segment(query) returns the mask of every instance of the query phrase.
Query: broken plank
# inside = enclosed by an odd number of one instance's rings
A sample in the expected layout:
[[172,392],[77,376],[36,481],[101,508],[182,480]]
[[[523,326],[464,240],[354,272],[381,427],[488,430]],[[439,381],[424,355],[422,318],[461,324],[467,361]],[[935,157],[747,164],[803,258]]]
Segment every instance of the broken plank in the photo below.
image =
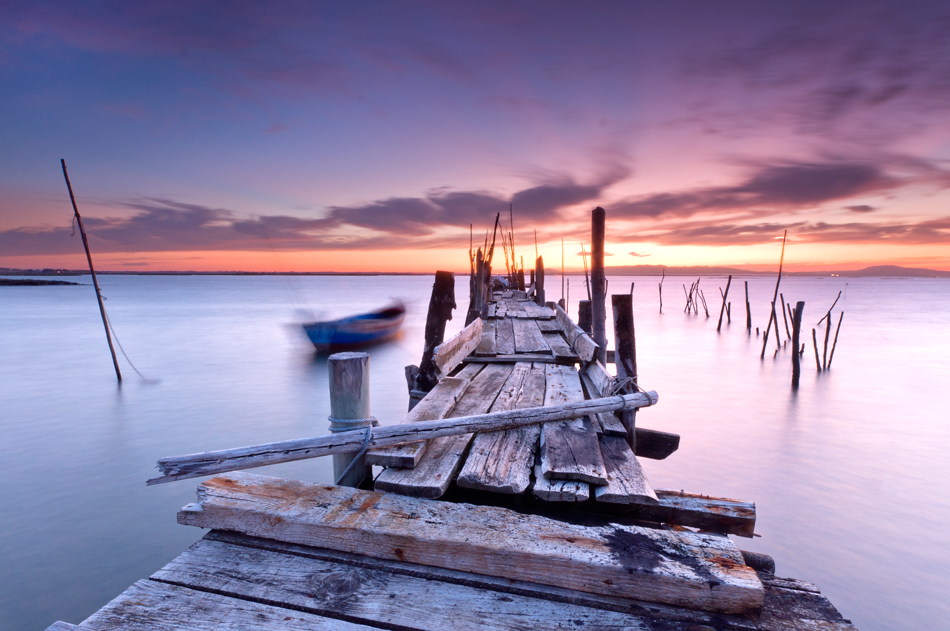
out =
[[595,488],[594,493],[596,501],[610,503],[633,504],[658,504],[657,497],[646,478],[641,466],[624,437],[605,435],[599,438],[600,449],[607,475],[608,484]]
[[568,480],[553,480],[543,477],[540,461],[534,467],[535,482],[533,488],[533,495],[544,501],[571,502],[584,502],[590,498],[589,485],[583,482]]
[[[596,484],[607,484],[606,472],[601,455],[596,433],[589,418],[584,417],[563,423],[543,425],[541,431],[541,469],[544,477],[549,479],[581,481]],[[578,373],[572,367],[547,365],[544,406],[554,405],[585,400]]]
[[556,357],[563,358],[576,358],[576,355],[567,343],[560,332],[546,332],[542,331],[542,335],[545,342],[551,350],[552,354]]
[[756,517],[756,508],[753,502],[688,493],[681,491],[662,489],[655,489],[658,505],[637,507],[639,516],[649,520],[688,526],[710,531],[753,538]]
[[150,580],[139,580],[106,606],[85,620],[79,628],[85,631],[109,631],[113,630],[134,631],[171,631],[181,629],[200,631],[234,631],[271,629],[288,631],[321,630],[355,631],[372,629],[372,627],[279,607]]
[[[413,468],[409,469],[391,467],[386,469],[376,478],[374,487],[378,490],[425,498],[437,498],[443,495],[459,469],[461,460],[473,436],[473,433],[442,437],[429,440],[425,452]],[[474,378],[451,412],[449,418],[488,413],[501,388],[513,370],[512,365],[496,364],[487,366]]]
[[493,356],[496,354],[495,323],[494,319],[484,322],[482,329],[482,336],[480,342],[473,352],[477,356]]
[[[511,494],[524,493],[530,485],[531,470],[541,429],[535,425],[526,427],[476,434],[465,463],[457,478],[459,487]],[[538,407],[543,404],[545,377],[544,366],[518,363],[496,399],[491,411],[508,409]]]
[[438,368],[442,376],[450,374],[454,368],[460,364],[463,359],[474,351],[481,341],[483,322],[481,318],[477,318],[451,339],[436,346],[433,352],[433,362]]
[[431,501],[337,486],[312,484],[239,472],[213,478],[197,487],[200,506],[189,505],[177,515],[181,524],[235,531],[249,535],[488,575],[534,582],[607,595],[632,596],[636,599],[724,613],[745,613],[761,608],[764,590],[755,572],[744,564],[741,553],[727,537],[613,524],[606,526],[582,526],[494,507]]
[[[404,423],[444,418],[453,408],[470,383],[469,378],[445,377],[406,415]],[[381,466],[414,467],[426,449],[426,440],[413,443],[369,449],[365,455],[365,464]]]
[[496,353],[499,355],[510,355],[515,353],[515,341],[513,327],[513,320],[507,317],[502,319],[496,320],[495,328],[496,336]]
[[545,341],[539,329],[535,320],[527,319],[517,319],[513,321],[513,329],[516,353],[520,354],[525,353],[551,354],[551,349]]
[[561,332],[561,328],[556,320],[548,319],[543,319],[538,321],[538,325],[540,330],[545,333],[548,332]]

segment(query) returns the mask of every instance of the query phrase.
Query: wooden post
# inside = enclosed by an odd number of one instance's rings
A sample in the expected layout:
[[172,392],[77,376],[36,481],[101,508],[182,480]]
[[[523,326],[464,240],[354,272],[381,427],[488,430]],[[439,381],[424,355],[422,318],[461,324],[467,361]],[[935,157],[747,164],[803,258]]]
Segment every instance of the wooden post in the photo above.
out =
[[535,280],[536,284],[535,295],[535,300],[536,304],[543,306],[545,303],[544,278],[544,270],[543,257],[538,256],[536,260],[536,269]]
[[830,369],[833,358],[834,353],[842,320],[843,320],[843,310],[839,315],[839,321],[836,330],[832,346],[831,353],[828,360],[827,369],[831,370]]
[[526,290],[525,281],[525,276],[523,267],[518,270],[517,276],[518,282],[518,288],[521,292]]
[[434,348],[443,342],[446,324],[452,317],[452,311],[456,306],[454,292],[455,281],[453,272],[438,271],[435,276],[435,280],[430,300],[426,323],[424,352],[414,380],[412,378],[410,367],[407,367],[407,378],[410,382],[410,390],[428,392],[438,383],[439,371],[433,360]]
[[[346,352],[331,355],[328,359],[330,403],[330,432],[339,432],[367,427],[371,425],[369,379],[369,354],[360,352]],[[367,476],[371,477],[371,467],[364,464],[362,455],[359,461],[350,465],[358,453],[351,452],[333,455],[334,483],[344,486],[358,487]]]
[[578,304],[578,326],[586,333],[591,334],[591,302],[587,300],[581,300]]
[[88,262],[101,316],[117,379],[121,383],[122,379],[111,337],[107,318],[101,294],[93,264],[86,234],[84,228],[68,175],[64,159],[61,159],[61,164],[65,179],[84,247]]
[[723,294],[722,299],[722,305],[718,323],[717,328],[717,332],[720,332],[724,312],[725,312],[728,294],[731,284],[732,275],[728,276],[727,286]]
[[662,271],[661,281],[658,286],[659,296],[659,313],[663,314],[662,313],[662,285],[665,278],[665,267]]
[[812,331],[813,343],[814,348],[817,371],[820,372],[822,371],[822,368],[819,354],[817,344],[816,330],[813,327]]
[[829,310],[829,313],[826,319],[826,329],[824,338],[823,351],[823,370],[827,369],[828,348],[832,319]]
[[[611,296],[616,346],[615,355],[615,361],[618,382],[629,380],[622,390],[626,393],[637,392],[637,372],[634,319],[632,305],[632,295],[626,294],[615,294]],[[635,412],[623,411],[621,415],[621,421],[627,432],[627,442],[635,454],[636,448],[635,425]]]
[[744,281],[745,285],[746,312],[747,318],[746,324],[747,328],[747,332],[751,333],[752,326],[751,311],[748,293],[748,281]]
[[[783,240],[778,273],[777,280],[772,302],[772,308],[768,325],[763,340],[763,345],[760,358],[764,359],[765,351],[772,323],[776,316],[775,309],[775,303],[778,299],[779,289],[784,258],[784,252],[787,235],[787,230],[785,230],[783,234]],[[774,322],[777,329],[777,321]]]
[[800,340],[800,331],[804,306],[804,301],[798,301],[796,307],[793,312],[792,333],[793,352],[792,357],[793,370],[792,379],[792,387],[796,389],[799,387],[800,375],[800,355],[798,351]]
[[781,300],[781,309],[783,313],[783,318],[786,330],[787,339],[791,339],[791,334],[789,328],[788,318],[786,314],[786,303],[784,299],[784,295],[780,293],[779,296]]
[[606,364],[606,290],[604,264],[605,228],[606,211],[600,207],[596,207],[591,214],[592,241],[591,254],[591,289],[592,339],[599,347],[596,353],[596,357],[602,364]]

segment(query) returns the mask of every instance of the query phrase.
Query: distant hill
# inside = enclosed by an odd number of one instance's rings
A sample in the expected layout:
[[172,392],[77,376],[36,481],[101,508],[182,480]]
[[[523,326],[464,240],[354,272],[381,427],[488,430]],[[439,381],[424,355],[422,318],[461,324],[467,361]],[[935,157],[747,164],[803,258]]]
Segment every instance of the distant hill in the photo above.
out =
[[841,276],[852,277],[917,277],[940,278],[950,278],[950,271],[943,271],[921,268],[908,268],[890,265],[883,265],[868,267],[861,270],[840,272],[834,272]]

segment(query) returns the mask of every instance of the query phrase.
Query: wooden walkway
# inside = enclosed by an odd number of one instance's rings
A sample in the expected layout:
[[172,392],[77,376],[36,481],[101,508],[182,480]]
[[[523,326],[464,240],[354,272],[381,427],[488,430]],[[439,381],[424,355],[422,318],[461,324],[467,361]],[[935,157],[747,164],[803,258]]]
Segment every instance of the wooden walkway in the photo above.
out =
[[[637,458],[666,458],[678,448],[679,436],[637,427],[634,453],[623,425],[613,413],[477,434],[444,436],[423,442],[370,449],[365,461],[383,468],[371,490],[291,481],[238,472],[221,475],[199,485],[198,503],[185,506],[177,517],[182,524],[212,529],[209,534],[151,577],[138,582],[77,627],[59,622],[50,629],[524,629],[761,630],[786,631],[854,629],[811,584],[775,577],[769,558],[741,552],[727,535],[753,536],[756,508],[749,502],[651,488]],[[407,423],[569,403],[613,394],[618,384],[596,357],[597,345],[558,308],[506,293],[487,306],[487,316],[434,350],[441,379],[406,416]]]

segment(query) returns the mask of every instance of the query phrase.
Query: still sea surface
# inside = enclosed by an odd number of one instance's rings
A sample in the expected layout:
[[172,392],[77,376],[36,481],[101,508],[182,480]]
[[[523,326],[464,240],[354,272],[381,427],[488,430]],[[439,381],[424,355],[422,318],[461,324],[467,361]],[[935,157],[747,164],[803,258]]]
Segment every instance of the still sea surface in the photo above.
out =
[[[202,535],[201,530],[176,524],[176,510],[195,499],[196,479],[146,488],[157,458],[326,433],[329,410],[326,357],[316,356],[296,324],[309,316],[332,318],[377,308],[393,297],[405,300],[410,310],[400,339],[371,349],[371,411],[384,423],[395,423],[406,411],[408,396],[402,367],[419,362],[431,277],[145,276],[101,276],[109,316],[125,350],[147,380],[138,377],[120,355],[125,381],[117,387],[89,277],[76,277],[82,286],[0,287],[0,630],[43,629],[56,620],[78,623],[136,581],[161,568]],[[682,434],[681,449],[665,461],[643,461],[652,486],[756,501],[758,538],[736,540],[740,547],[773,555],[778,574],[814,582],[861,631],[950,629],[950,420],[946,395],[950,381],[950,279],[784,278],[781,287],[787,302],[806,301],[803,329],[808,339],[799,391],[790,390],[791,350],[776,351],[771,339],[764,361],[754,327],[765,326],[775,278],[734,278],[730,292],[733,320],[717,335],[719,277],[701,280],[711,317],[684,314],[683,277],[665,278],[663,314],[659,314],[657,277],[611,277],[610,293],[627,291],[633,281],[640,385],[660,392],[660,403],[637,416],[641,426]],[[831,371],[816,372],[810,332],[841,290],[845,316]],[[331,459],[316,459],[259,469],[259,473],[322,482],[331,482]],[[748,280],[754,322],[751,336],[745,330],[743,280]],[[571,316],[583,289],[582,278],[570,277]],[[548,275],[548,299],[560,298],[560,278]],[[457,279],[458,304],[467,303],[467,278]],[[457,311],[446,335],[459,331],[465,316]]]

